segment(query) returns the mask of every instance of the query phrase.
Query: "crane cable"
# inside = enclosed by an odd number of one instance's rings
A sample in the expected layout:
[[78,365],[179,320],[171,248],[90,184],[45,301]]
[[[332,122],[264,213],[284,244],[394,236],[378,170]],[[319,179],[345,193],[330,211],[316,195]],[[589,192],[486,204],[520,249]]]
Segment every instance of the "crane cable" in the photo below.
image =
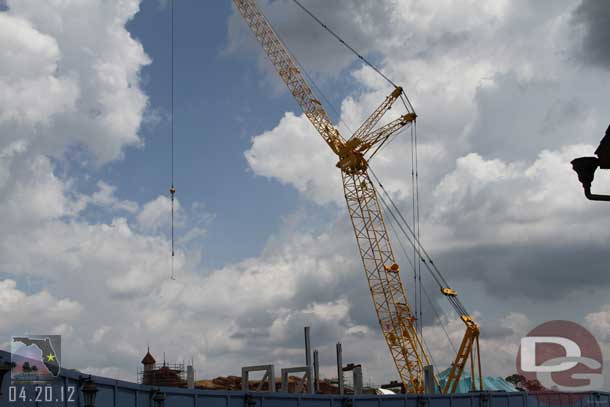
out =
[[[442,322],[442,318],[431,299],[421,280],[421,262],[416,263],[410,259],[395,228],[393,223],[390,223],[390,227],[414,272],[415,311],[415,316],[419,322],[419,332],[425,347],[429,348],[423,335],[423,299],[422,290],[427,300],[442,328],[452,349],[457,353],[455,346]],[[290,49],[286,43],[280,37],[280,41],[289,52],[297,65],[317,92],[331,109],[338,118],[341,116],[336,107],[319,87],[316,82],[296,56]],[[415,186],[415,193],[412,195],[417,196],[414,206],[416,213],[415,219],[417,223],[418,241],[420,236],[419,231],[419,196],[418,173],[418,158],[417,151],[412,151],[412,159],[414,156],[414,169],[412,168],[415,177],[413,183]],[[407,129],[404,128],[390,138],[383,141],[371,155],[369,161],[372,159],[374,155],[388,145]],[[403,92],[401,99],[407,111],[415,111]],[[345,126],[349,133],[353,135],[353,131],[348,123],[342,122],[343,126]],[[416,138],[412,148],[417,149],[417,143]],[[427,353],[433,358],[428,348]],[[416,253],[415,245],[414,247],[414,253]],[[419,305],[417,302],[417,298],[419,298]],[[413,127],[412,132],[411,138],[413,136]],[[419,296],[417,294],[419,287]]]
[[347,43],[337,34],[330,28],[325,24],[314,14],[304,6],[297,0],[292,0],[296,4],[322,27],[338,40],[342,45],[348,49],[353,53],[361,60],[375,71],[388,82],[396,88],[398,86],[378,68],[359,53],[351,46]]
[[[399,86],[380,70],[381,69],[376,66],[358,52],[350,45],[344,40],[334,31],[329,27],[319,18],[315,14],[309,10],[298,0],[293,0],[294,3],[313,19],[323,28],[336,39],[346,48],[367,65],[371,68],[384,79],[395,88]],[[412,107],[412,106],[406,94],[404,97],[407,101],[408,105]]]
[[[429,305],[432,309],[449,343],[455,354],[457,351],[455,345],[443,323],[441,311],[446,318],[446,313],[442,310],[439,312],[433,302],[425,286],[422,287],[423,292],[427,300]],[[391,218],[390,218],[388,223],[396,241],[397,241],[405,258],[411,267],[412,269],[414,266],[414,261],[412,261],[394,225]],[[424,345],[428,348],[428,346],[424,336],[420,332],[420,336]],[[434,361],[433,356],[429,349],[427,349],[429,355],[434,365],[437,365]],[[389,213],[390,209],[384,205],[384,209]]]
[[[412,126],[412,169],[413,201],[414,224],[415,230],[413,242],[414,256],[419,257],[420,261],[416,265],[410,260],[400,238],[398,241],[414,271],[415,311],[416,318],[420,321],[419,326],[420,336],[426,347],[425,340],[423,336],[423,318],[422,291],[433,311],[439,321],[451,347],[455,351],[455,346],[442,322],[441,317],[422,283],[421,276],[421,263],[428,265],[421,255],[421,251],[417,247],[420,242],[421,231],[420,220],[419,177],[416,127]],[[359,53],[321,20],[297,0],[292,1],[350,51],[394,87],[399,87],[394,82],[372,63]],[[322,96],[337,116],[340,116],[333,103],[331,103],[293,54],[294,59],[316,89]],[[399,96],[407,111],[414,112],[414,108],[404,92]],[[445,280],[440,276],[443,281],[438,280],[435,273],[430,272],[440,286],[448,286]],[[386,145],[385,140],[375,151],[370,158],[371,158]],[[463,314],[467,313],[459,303],[453,307],[460,308]],[[382,202],[388,211],[392,210],[389,208],[381,196]],[[397,235],[394,225],[390,223],[393,233]],[[429,263],[436,269],[434,264],[430,258]],[[379,185],[384,187],[373,173]],[[399,221],[395,218],[396,223],[402,229]],[[348,125],[344,123],[350,133],[352,132]],[[403,221],[408,226],[401,213],[400,215]]]
[[[402,242],[402,240],[398,235],[394,223],[398,225],[400,229],[404,231],[397,218],[393,210],[388,205],[382,196],[380,196],[380,200],[386,212],[391,214],[389,225],[404,255],[411,267],[414,267],[414,263],[410,258]],[[441,312],[438,311],[427,290],[420,282],[420,287],[436,317],[445,335],[450,346],[455,353],[457,353],[457,349],[455,345],[443,323],[444,322],[442,316],[448,317],[445,312],[441,309]],[[420,336],[425,347],[428,347],[423,332],[423,322],[422,320]],[[438,284],[439,282],[436,276],[431,272],[432,276]],[[432,355],[428,348],[428,354],[432,359]],[[442,284],[438,285],[442,287]],[[421,303],[420,308],[421,310]]]
[[[418,243],[421,235],[420,216],[419,183],[418,157],[416,128],[414,124],[411,128],[411,163],[412,193],[413,223]],[[293,0],[293,2],[343,45],[361,60],[370,67],[394,87],[398,87],[395,82],[385,75],[381,70],[359,53],[298,0]],[[414,280],[414,310],[417,322],[419,320],[419,331],[421,336],[423,336],[423,302],[421,274],[421,265],[423,258],[420,257],[420,261],[413,262]],[[295,56],[295,54],[291,53],[296,62],[299,67],[316,89],[330,106],[337,116],[340,117],[333,103],[331,103]],[[414,109],[409,99],[403,91],[399,96],[407,111],[414,112]],[[373,157],[384,145],[387,140],[385,140],[375,151],[369,159]],[[415,243],[413,243],[414,258],[417,257],[417,249]],[[286,44],[280,39],[285,47],[290,51]],[[344,123],[350,132],[352,133],[351,129]]]
[[171,0],[171,65],[170,69],[171,83],[171,128],[170,132],[171,146],[171,186],[169,190],[171,202],[171,277],[170,275],[171,280],[175,280],[175,267],[174,263],[175,257],[174,216],[174,204],[176,189],[174,183],[174,4],[175,0]]
[[[411,157],[411,189],[412,219],[412,223],[416,229],[416,214],[415,191],[415,157],[414,144],[413,125],[410,129]],[[416,261],[420,258],[417,254],[417,249],[415,245],[413,245],[413,257],[414,261],[413,266],[413,272],[414,282],[413,286],[414,296],[414,311],[416,319],[416,329],[421,326],[421,319],[418,318],[418,310],[419,306],[418,299],[418,292],[417,265],[421,263],[421,261]]]
[[[369,166],[372,174],[384,193],[398,213],[400,218],[411,234],[412,240],[382,196],[380,196],[382,203],[390,213],[407,239],[413,246],[420,259],[417,269],[417,277],[419,289],[419,319],[422,320],[422,291],[433,311],[439,321],[451,347],[455,352],[456,348],[441,320],[441,317],[421,281],[421,262],[425,265],[440,288],[449,286],[420,242],[420,214],[418,164],[417,144],[416,127],[413,131],[414,142],[412,147],[415,151],[415,187],[416,233],[412,230],[379,180]],[[359,53],[336,33],[297,0],[292,1],[344,46],[395,88],[399,87],[376,66]],[[324,95],[300,63],[296,61],[300,68],[308,77],[310,81],[338,116],[338,112],[334,105]],[[458,314],[467,316],[467,311],[456,297],[449,297],[450,302]],[[408,96],[403,92],[400,97],[407,111],[415,112]],[[408,261],[412,263],[407,255],[401,240],[397,239]],[[423,323],[420,322],[420,334],[426,346],[423,336]],[[384,142],[375,152],[379,151],[389,143]],[[395,235],[397,234],[392,223],[390,223]],[[350,132],[349,126],[344,123]],[[428,261],[423,257],[424,253]]]
[[[341,43],[341,44],[372,69],[385,80],[395,88],[399,87],[396,83],[383,73],[381,69],[376,66],[345,41],[333,30],[312,12],[308,9],[298,0],[293,0],[294,3],[330,34]],[[406,110],[413,113],[415,112],[414,108],[405,92],[401,92],[400,98],[405,106]],[[302,65],[296,58],[294,53],[290,52],[290,50],[280,37],[280,40],[303,71]],[[320,91],[313,80],[309,79],[317,90]],[[333,105],[327,102],[333,109],[337,114],[337,112]],[[354,133],[349,128],[350,133]],[[307,76],[309,76],[306,71],[305,72]]]
[[[419,219],[419,157],[417,145],[417,122],[416,120],[411,128],[411,131],[413,135],[414,144],[413,149],[415,152],[415,199],[416,219],[417,223],[415,225],[417,228],[417,241],[421,241],[421,225]],[[417,269],[419,288],[419,320],[422,321],[424,320],[422,303],[422,297],[421,268],[421,260],[417,264]],[[420,332],[423,336],[423,326],[420,321]]]
[[[381,183],[373,170],[369,167],[370,172],[381,189],[383,193],[378,195],[383,205],[390,209],[390,214],[397,223],[399,228],[409,243],[417,247],[417,253],[420,257],[425,267],[429,272],[437,284],[441,289],[449,287],[448,283],[418,238],[415,232],[408,223],[396,205],[387,191]],[[455,296],[448,296],[447,298],[460,317],[469,315],[461,301]],[[386,198],[390,202],[391,206],[386,202]]]

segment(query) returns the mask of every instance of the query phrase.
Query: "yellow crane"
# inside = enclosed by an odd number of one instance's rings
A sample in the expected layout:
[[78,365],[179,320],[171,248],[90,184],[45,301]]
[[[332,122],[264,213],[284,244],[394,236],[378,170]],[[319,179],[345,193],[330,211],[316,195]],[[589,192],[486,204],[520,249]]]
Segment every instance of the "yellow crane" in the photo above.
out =
[[[376,189],[368,173],[368,160],[388,138],[401,129],[413,124],[417,117],[410,104],[405,103],[406,113],[385,125],[375,128],[385,114],[403,94],[403,89],[397,86],[386,99],[354,133],[347,141],[332,122],[319,99],[303,76],[298,66],[254,0],[233,0],[238,10],[262,47],[281,78],[311,123],[338,158],[337,166],[341,172],[345,197],[373,302],[382,332],[403,384],[409,393],[424,393],[424,368],[430,364],[430,359],[416,326],[416,317],[411,310],[400,275],[400,269],[393,252]],[[445,394],[454,393],[466,364],[470,361],[472,390],[483,390],[479,348],[479,327],[458,300],[456,291],[450,288],[416,237],[412,236],[417,253],[431,273],[438,273],[435,278],[442,292],[449,300],[466,326],[466,332],[441,392]],[[434,376],[437,386],[439,380]]]

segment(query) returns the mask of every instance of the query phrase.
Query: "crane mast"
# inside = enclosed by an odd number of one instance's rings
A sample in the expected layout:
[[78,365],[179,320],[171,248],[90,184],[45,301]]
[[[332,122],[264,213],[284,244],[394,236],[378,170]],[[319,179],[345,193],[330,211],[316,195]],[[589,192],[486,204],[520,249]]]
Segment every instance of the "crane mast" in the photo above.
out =
[[[333,124],[318,98],[302,75],[297,63],[287,50],[267,19],[257,6],[255,0],[233,0],[236,7],[252,31],[280,76],[311,123],[338,158],[337,166],[341,171],[345,197],[373,302],[381,329],[401,379],[408,392],[424,393],[424,367],[430,364],[430,358],[416,329],[416,318],[411,309],[400,275],[400,269],[393,252],[376,189],[369,176],[366,154],[374,153],[392,135],[415,121],[417,115],[407,107],[407,113],[385,125],[373,130],[384,115],[403,94],[403,89],[398,86],[347,141]],[[459,306],[459,314],[466,325],[467,330],[442,392],[454,393],[465,365],[470,360],[473,374],[475,370],[473,351],[476,347],[478,359],[478,326],[465,311],[457,299],[455,291],[445,286],[441,291],[448,297],[454,306]],[[480,384],[482,390],[482,378]]]

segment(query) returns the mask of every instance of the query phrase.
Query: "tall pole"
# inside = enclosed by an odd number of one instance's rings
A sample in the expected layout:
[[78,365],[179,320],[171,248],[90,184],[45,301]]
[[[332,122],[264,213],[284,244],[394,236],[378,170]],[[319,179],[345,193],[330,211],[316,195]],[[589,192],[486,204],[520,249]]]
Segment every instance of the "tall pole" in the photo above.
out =
[[344,394],[343,372],[342,351],[342,346],[341,342],[336,343],[337,365],[338,384],[339,388],[339,394]]
[[314,381],[315,393],[319,393],[320,389],[319,366],[319,358],[318,351],[316,348],[313,353],[314,374]]
[[359,365],[353,368],[353,384],[354,394],[362,394],[363,386],[363,378],[362,367]]
[[310,334],[310,327],[306,326],[304,329],[305,341],[306,364],[308,371],[307,373],[308,377],[308,393],[314,393],[314,389],[313,370],[311,357]]

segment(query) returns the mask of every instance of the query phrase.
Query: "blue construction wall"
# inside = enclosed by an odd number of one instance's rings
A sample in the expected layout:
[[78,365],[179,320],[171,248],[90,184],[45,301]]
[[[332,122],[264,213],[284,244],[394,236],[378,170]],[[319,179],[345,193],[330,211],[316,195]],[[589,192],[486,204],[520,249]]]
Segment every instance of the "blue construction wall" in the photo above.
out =
[[[610,407],[610,393],[600,392],[588,394],[568,394],[552,393],[530,394],[518,392],[483,392],[460,394],[450,396],[432,395],[388,395],[382,396],[368,395],[354,396],[271,393],[212,391],[153,387],[96,376],[91,376],[98,389],[96,407],[153,407],[152,396],[158,391],[166,396],[165,407],[172,407],[552,407]],[[56,389],[62,386],[67,389],[71,387],[75,389],[73,401],[59,399],[58,395],[54,392],[52,401],[38,403],[28,400],[9,400],[11,382],[9,373],[4,377],[0,399],[0,407],[31,407],[38,406],[69,407],[83,407],[83,398],[80,389],[83,379],[90,377],[77,371],[62,369],[60,381],[52,386]],[[28,399],[35,394],[31,386],[26,391]],[[0,363],[8,354],[0,351]]]
[[[267,393],[190,390],[170,388],[157,388],[98,377],[92,377],[99,390],[96,400],[96,407],[153,407],[152,395],[159,391],[166,396],[165,407],[172,407],[548,407],[552,406],[563,407],[610,407],[610,395],[606,393],[596,393],[584,395],[550,393],[546,394],[538,394],[491,392],[460,394],[451,396],[429,395],[394,395],[378,396],[370,395],[352,396]],[[79,407],[83,406],[82,394],[78,390],[73,402],[36,403],[32,401],[19,401],[9,402],[8,395],[10,380],[6,380],[3,386],[3,394],[0,398],[0,406],[28,407],[41,406],[52,406]],[[63,382],[64,386],[80,386],[78,378],[64,377]]]

